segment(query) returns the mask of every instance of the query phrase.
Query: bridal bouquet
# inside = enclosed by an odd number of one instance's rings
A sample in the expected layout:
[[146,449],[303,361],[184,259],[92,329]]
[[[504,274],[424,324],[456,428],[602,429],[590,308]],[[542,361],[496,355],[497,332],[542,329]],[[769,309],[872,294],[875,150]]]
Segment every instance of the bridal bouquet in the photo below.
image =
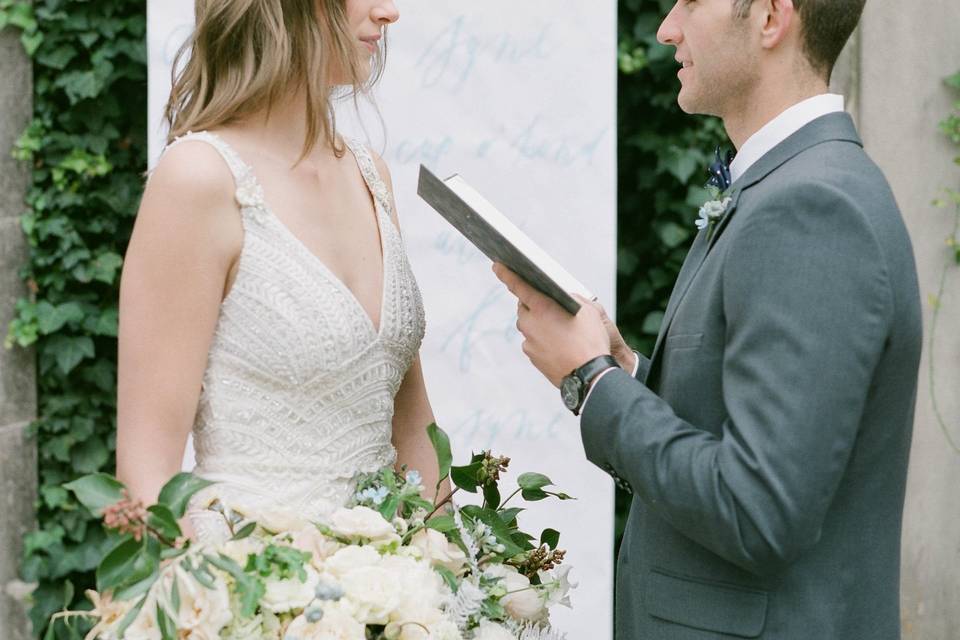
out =
[[[503,500],[499,482],[510,461],[487,452],[474,455],[466,466],[453,466],[448,436],[433,424],[428,431],[438,457],[441,481],[449,477],[455,489],[435,504],[423,498],[424,488],[418,471],[386,469],[359,477],[354,502],[332,513],[325,522],[311,522],[287,511],[254,512],[213,499],[207,507],[221,516],[229,535],[220,543],[190,544],[177,525],[193,495],[211,483],[186,473],[177,474],[161,491],[158,503],[148,508],[131,500],[122,484],[107,474],[89,475],[66,485],[89,510],[100,515],[115,543],[96,569],[96,591],[86,592],[93,608],[89,611],[65,611],[54,615],[47,633],[52,638],[57,623],[72,627],[78,616],[94,622],[86,639],[121,640],[551,640],[563,637],[549,626],[549,611],[555,604],[569,605],[569,582],[557,531],[548,528],[537,539],[519,529],[517,519],[523,508],[507,505],[517,495],[527,501],[571,497],[549,489],[553,485],[548,477],[530,472],[519,476],[516,489]],[[458,507],[452,499],[460,490],[482,495],[482,504]]]

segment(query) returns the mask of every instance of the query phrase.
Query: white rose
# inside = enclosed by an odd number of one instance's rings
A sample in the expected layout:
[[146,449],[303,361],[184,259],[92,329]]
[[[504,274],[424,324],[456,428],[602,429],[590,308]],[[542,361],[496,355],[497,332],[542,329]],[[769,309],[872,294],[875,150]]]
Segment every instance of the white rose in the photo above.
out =
[[306,579],[301,581],[299,576],[285,579],[281,579],[274,576],[265,579],[265,593],[261,600],[261,605],[266,609],[274,613],[281,613],[300,608],[306,607],[315,597],[315,592],[321,576],[310,566],[305,566]]
[[424,556],[434,564],[444,567],[457,574],[466,564],[467,557],[458,546],[448,541],[445,535],[433,529],[423,529],[415,534],[411,540],[411,545],[421,550]]
[[291,536],[291,546],[305,552],[311,553],[311,564],[318,569],[322,569],[324,561],[344,546],[322,534],[315,526],[311,524],[293,532]]
[[375,541],[397,538],[396,531],[391,523],[384,519],[380,513],[364,506],[357,506],[350,509],[342,508],[337,509],[330,517],[331,527],[336,534],[350,538],[363,538]]
[[324,564],[324,569],[329,572],[334,576],[338,578],[348,571],[357,567],[375,565],[379,563],[382,558],[376,549],[366,546],[349,545],[342,548],[329,557]]
[[547,613],[544,605],[544,601],[536,588],[532,587],[528,578],[518,572],[515,568],[505,565],[492,565],[485,570],[487,574],[501,579],[507,594],[500,599],[500,603],[504,606],[508,614],[515,619],[523,621],[540,621],[544,619]]
[[[228,589],[224,580],[215,580],[213,588],[208,588],[199,583],[192,575],[178,565],[174,565],[171,570],[164,571],[152,589],[157,589],[157,599],[171,617],[177,628],[181,638],[193,640],[211,640],[218,639],[220,630],[230,623],[233,617]],[[172,599],[173,582],[176,581],[179,597],[179,608],[175,609]]]
[[474,635],[474,640],[515,640],[514,634],[501,624],[486,620],[482,620]]
[[352,618],[349,614],[337,607],[329,607],[324,610],[324,615],[319,621],[311,623],[306,619],[305,615],[301,615],[294,619],[286,630],[286,637],[305,638],[312,640],[366,640],[365,625]]
[[400,589],[400,601],[390,620],[401,622],[417,622],[424,625],[428,625],[440,619],[439,611],[446,603],[450,595],[449,589],[441,577],[431,567],[427,562],[415,560],[409,557],[393,555],[383,557],[380,565],[397,577]]
[[399,606],[401,599],[400,577],[394,572],[377,565],[370,565],[356,568],[345,573],[340,580],[346,596],[356,608],[355,616],[358,620],[367,624],[388,624],[391,615]]

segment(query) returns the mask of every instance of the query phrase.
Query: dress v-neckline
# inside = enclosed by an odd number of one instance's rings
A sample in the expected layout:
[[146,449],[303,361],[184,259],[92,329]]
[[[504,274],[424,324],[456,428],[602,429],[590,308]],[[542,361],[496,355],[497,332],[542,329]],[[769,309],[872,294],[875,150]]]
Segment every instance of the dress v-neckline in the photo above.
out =
[[[381,262],[381,285],[378,322],[374,323],[373,318],[360,301],[355,292],[278,217],[266,201],[265,196],[260,198],[260,207],[269,219],[273,220],[290,242],[300,251],[345,295],[364,319],[368,328],[377,340],[382,336],[387,305],[388,287],[389,244],[385,235],[386,231],[382,219],[384,214],[380,203],[363,169],[360,159],[350,144],[346,145],[357,164],[366,189],[370,196],[374,207],[374,215],[377,225]],[[231,145],[218,135],[211,132],[207,132],[223,144],[243,167],[248,178],[262,194],[263,189],[252,168]]]

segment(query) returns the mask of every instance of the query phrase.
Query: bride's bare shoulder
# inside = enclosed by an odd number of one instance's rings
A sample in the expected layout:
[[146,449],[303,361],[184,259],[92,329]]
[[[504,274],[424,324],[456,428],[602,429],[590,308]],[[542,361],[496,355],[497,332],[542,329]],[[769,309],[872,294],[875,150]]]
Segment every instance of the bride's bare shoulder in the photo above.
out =
[[194,204],[209,205],[231,200],[235,189],[234,178],[225,160],[217,149],[209,143],[199,139],[188,139],[177,142],[165,150],[149,178],[146,187],[146,195],[154,194],[179,200],[188,200]]

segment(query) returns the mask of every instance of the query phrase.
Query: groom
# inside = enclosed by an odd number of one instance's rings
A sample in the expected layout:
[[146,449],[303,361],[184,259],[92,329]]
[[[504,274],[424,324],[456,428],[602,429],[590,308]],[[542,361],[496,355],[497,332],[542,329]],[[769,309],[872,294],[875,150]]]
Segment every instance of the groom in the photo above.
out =
[[738,152],[730,167],[717,167],[715,179],[733,181],[716,206],[725,212],[700,231],[681,270],[650,359],[634,355],[600,309],[588,303],[573,317],[498,264],[494,269],[518,299],[518,328],[525,337],[524,352],[550,381],[561,388],[565,404],[579,414],[586,455],[634,496],[619,560],[616,627],[618,640],[703,640],[725,638],[793,640],[888,640],[899,638],[900,532],[922,330],[917,280],[909,238],[887,182],[866,154],[841,97],[826,93],[831,69],[861,15],[864,0],[679,0],[663,22],[657,39],[675,47],[681,85],[678,101],[684,112],[719,115]]

